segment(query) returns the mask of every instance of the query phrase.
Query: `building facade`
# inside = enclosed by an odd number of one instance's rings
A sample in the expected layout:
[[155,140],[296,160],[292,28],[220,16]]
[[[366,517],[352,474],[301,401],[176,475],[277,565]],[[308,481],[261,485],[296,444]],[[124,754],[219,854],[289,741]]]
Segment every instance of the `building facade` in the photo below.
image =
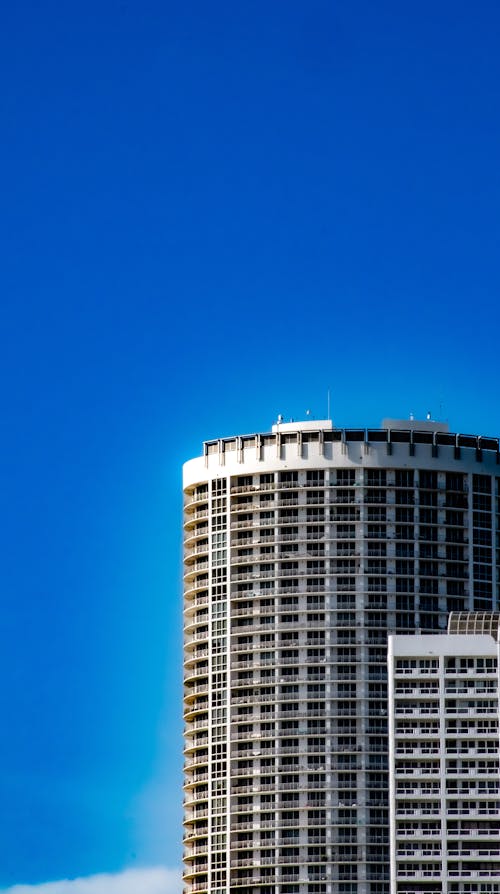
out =
[[440,423],[388,421],[379,429],[337,429],[329,421],[279,424],[269,433],[205,442],[202,455],[184,465],[185,887],[185,891],[224,894],[241,891],[262,894],[389,894],[389,801],[386,658],[388,632],[445,631],[449,612],[498,608],[499,440],[451,433]]
[[451,614],[449,635],[390,636],[388,660],[391,894],[500,894],[499,642],[498,635],[499,616],[483,612],[472,614]]

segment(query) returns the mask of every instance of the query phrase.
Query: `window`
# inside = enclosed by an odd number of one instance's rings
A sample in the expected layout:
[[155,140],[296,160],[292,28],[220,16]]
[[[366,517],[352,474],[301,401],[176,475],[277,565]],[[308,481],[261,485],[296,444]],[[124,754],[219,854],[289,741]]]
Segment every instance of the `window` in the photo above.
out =
[[325,473],[321,470],[311,470],[307,472],[306,478],[308,486],[313,486],[320,485],[324,484],[324,477]]

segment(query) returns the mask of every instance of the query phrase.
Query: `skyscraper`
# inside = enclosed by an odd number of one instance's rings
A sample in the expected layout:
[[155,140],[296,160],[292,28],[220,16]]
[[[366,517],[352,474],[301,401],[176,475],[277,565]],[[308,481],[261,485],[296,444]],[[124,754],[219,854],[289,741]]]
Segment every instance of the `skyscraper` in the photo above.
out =
[[184,466],[185,590],[185,892],[283,894],[387,894],[389,887],[388,745],[387,741],[387,632],[445,631],[449,611],[498,609],[498,554],[500,458],[498,439],[452,434],[444,423],[386,420],[380,429],[339,429],[328,420],[273,425],[272,432],[205,442],[202,455]]

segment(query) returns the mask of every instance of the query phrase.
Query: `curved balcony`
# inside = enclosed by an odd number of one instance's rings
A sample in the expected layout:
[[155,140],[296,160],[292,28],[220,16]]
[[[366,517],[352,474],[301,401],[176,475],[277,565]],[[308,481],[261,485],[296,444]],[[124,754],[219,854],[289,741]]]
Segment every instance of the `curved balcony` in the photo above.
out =
[[193,645],[208,641],[209,637],[209,632],[208,627],[204,630],[199,630],[195,629],[191,634],[186,636],[184,642],[184,648],[187,649],[193,646]]
[[204,734],[196,736],[187,734],[186,737],[184,750],[183,752],[187,760],[189,759],[189,755],[196,753],[198,751],[206,749],[209,741],[208,732]]
[[200,751],[191,753],[191,755],[186,757],[184,765],[184,769],[186,772],[194,769],[198,767],[204,767],[208,765],[210,759],[208,749]]
[[[208,860],[197,863],[193,863],[191,866],[186,868],[183,874],[183,877],[186,882],[189,880],[193,880],[190,884],[191,890],[206,890],[208,882],[206,875],[208,868]],[[204,876],[203,880],[200,876]],[[198,882],[199,887],[196,886]]]
[[199,540],[208,538],[208,521],[201,522],[194,527],[185,530],[183,544],[185,550],[192,548]]
[[184,591],[184,596],[186,600],[188,600],[194,597],[199,593],[207,590],[208,582],[208,575],[204,575],[203,579],[190,581],[189,582]]
[[197,609],[201,607],[208,606],[209,603],[208,590],[205,594],[203,592],[188,600],[185,600],[183,613],[185,618],[189,618]]
[[198,559],[192,564],[186,566],[184,576],[184,581],[187,582],[192,580],[197,575],[208,571],[210,566],[208,560],[204,559]]
[[186,792],[195,788],[201,784],[209,781],[210,777],[208,767],[204,770],[194,770],[190,768],[186,768],[186,776],[183,787]]
[[185,509],[200,502],[206,503],[209,498],[209,491],[208,486],[202,485],[199,489],[192,487],[184,491],[184,507]]
[[188,735],[195,731],[204,730],[208,730],[209,726],[209,718],[207,712],[206,716],[201,716],[196,719],[186,721],[187,728],[186,733]]
[[186,849],[184,853],[184,860],[187,862],[191,862],[200,856],[208,856],[208,840],[206,837],[195,844],[186,844],[186,839],[184,839],[184,844]]
[[[252,517],[251,519],[239,520],[237,521],[231,520],[230,527],[230,531],[257,528],[275,527],[277,523],[275,518],[271,519],[260,519]],[[284,523],[280,520],[280,526]]]
[[209,690],[209,683],[207,678],[206,683],[199,684],[193,684],[188,687],[185,687],[184,696],[184,704],[189,705],[193,700],[197,700],[200,696],[208,698]]
[[209,510],[208,505],[206,507],[202,507],[193,511],[193,512],[189,514],[185,514],[184,521],[184,530],[186,531],[192,529],[198,522],[203,521],[207,521],[209,517]]
[[201,821],[192,821],[193,825],[193,828],[186,828],[183,838],[183,844],[187,847],[191,847],[201,838],[206,840],[206,836],[208,835],[208,823]]
[[208,541],[201,543],[196,543],[188,549],[185,548],[184,557],[184,563],[191,563],[197,561],[201,557],[208,555],[210,549]]
[[[208,678],[209,673],[208,665],[206,666],[196,666],[190,667],[185,669],[184,685],[195,682],[201,678]],[[207,680],[207,686],[208,684],[208,679]]]
[[184,721],[192,727],[190,728],[195,728],[193,725],[198,715],[203,714],[209,710],[209,702],[207,697],[194,704],[187,706],[184,715]]
[[186,613],[184,625],[184,635],[190,635],[198,629],[208,624],[209,620],[208,604],[206,602],[205,605],[197,606],[197,610],[195,615],[192,613]]
[[196,808],[204,809],[208,809],[208,799],[209,797],[208,786],[203,786],[203,790],[198,791],[194,790],[184,798],[183,805],[186,811],[192,810]]

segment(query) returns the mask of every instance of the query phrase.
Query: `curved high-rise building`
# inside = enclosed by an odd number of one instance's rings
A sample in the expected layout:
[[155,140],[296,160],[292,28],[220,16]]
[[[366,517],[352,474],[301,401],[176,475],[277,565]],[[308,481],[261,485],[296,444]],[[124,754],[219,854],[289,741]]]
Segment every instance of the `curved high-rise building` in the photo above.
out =
[[212,894],[387,894],[389,887],[388,755],[386,658],[388,632],[445,631],[449,611],[499,609],[499,439],[449,433],[444,423],[386,420],[381,429],[338,429],[329,421],[277,424],[271,432],[205,442],[202,455],[184,466],[185,594],[184,598],[185,754],[185,891]]

